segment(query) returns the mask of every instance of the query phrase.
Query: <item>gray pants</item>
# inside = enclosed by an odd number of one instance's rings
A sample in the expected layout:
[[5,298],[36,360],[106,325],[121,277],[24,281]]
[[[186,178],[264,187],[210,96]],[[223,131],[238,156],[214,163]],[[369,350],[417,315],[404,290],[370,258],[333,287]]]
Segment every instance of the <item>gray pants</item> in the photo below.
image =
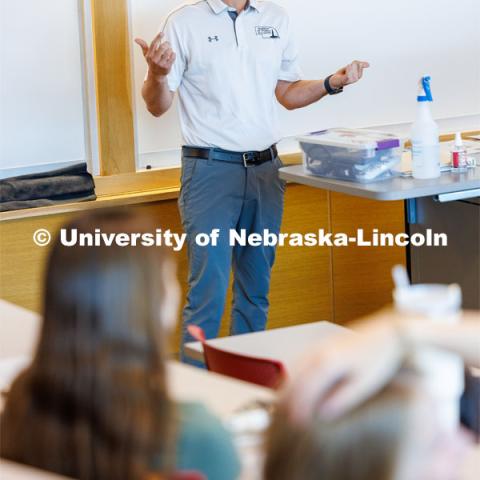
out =
[[[278,235],[281,226],[285,185],[278,175],[278,169],[283,165],[279,159],[246,169],[243,165],[203,159],[184,157],[182,161],[181,189],[179,203],[183,227],[187,234],[189,269],[187,302],[183,312],[182,358],[187,360],[183,355],[183,344],[192,340],[185,328],[192,324],[202,327],[208,338],[216,338],[223,314],[230,273],[233,267],[233,300],[230,331],[232,335],[265,330],[269,304],[268,297],[271,273],[275,258],[275,247],[230,246],[229,237],[230,229],[245,230],[247,234],[262,233],[266,229]],[[200,247],[194,242],[198,233],[210,233],[215,229],[221,229],[217,246]]]

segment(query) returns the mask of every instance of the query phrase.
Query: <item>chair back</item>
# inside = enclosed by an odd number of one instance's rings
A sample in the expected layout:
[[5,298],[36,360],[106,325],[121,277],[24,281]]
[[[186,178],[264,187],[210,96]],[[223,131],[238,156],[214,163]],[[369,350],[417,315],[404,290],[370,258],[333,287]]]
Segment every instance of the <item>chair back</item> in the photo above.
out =
[[206,342],[204,331],[199,326],[191,325],[188,329],[189,334],[196,340],[202,343],[205,362],[208,370],[217,373],[255,384],[273,389],[278,389],[283,383],[287,377],[286,370],[282,362],[276,360],[250,356],[227,351],[217,348]]

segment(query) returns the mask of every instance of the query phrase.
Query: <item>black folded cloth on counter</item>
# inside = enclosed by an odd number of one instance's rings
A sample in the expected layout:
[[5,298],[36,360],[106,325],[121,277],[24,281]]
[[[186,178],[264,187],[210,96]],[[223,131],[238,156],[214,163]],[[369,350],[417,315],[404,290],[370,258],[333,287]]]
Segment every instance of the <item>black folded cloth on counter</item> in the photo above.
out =
[[92,176],[88,171],[85,162],[68,167],[47,172],[7,178],[0,181],[0,211],[6,211],[83,201],[96,200],[94,180]]

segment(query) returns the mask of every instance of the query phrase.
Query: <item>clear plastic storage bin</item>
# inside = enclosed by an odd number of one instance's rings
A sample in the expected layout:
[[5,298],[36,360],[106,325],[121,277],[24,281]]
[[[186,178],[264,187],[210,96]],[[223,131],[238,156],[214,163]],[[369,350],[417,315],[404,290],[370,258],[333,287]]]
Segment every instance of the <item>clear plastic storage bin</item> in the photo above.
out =
[[302,136],[297,138],[304,153],[304,167],[306,172],[313,175],[337,179],[366,183],[386,179],[399,174],[394,168],[401,162],[404,141],[397,136],[385,132],[363,129],[335,128]]

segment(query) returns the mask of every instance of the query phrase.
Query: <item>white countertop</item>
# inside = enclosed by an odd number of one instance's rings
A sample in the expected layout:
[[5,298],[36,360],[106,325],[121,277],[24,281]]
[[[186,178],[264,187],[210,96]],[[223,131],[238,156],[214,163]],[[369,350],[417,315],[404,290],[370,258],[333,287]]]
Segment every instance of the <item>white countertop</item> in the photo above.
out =
[[[470,190],[480,189],[480,167],[470,169],[464,173],[444,172],[438,179],[424,180],[419,180],[412,177],[397,177],[381,181],[364,184],[354,182],[331,179],[312,175],[305,173],[303,165],[294,165],[296,166],[285,167],[279,170],[280,177],[284,180],[313,187],[346,194],[375,200],[388,201],[404,200]],[[473,192],[471,196],[480,196],[480,192]]]

